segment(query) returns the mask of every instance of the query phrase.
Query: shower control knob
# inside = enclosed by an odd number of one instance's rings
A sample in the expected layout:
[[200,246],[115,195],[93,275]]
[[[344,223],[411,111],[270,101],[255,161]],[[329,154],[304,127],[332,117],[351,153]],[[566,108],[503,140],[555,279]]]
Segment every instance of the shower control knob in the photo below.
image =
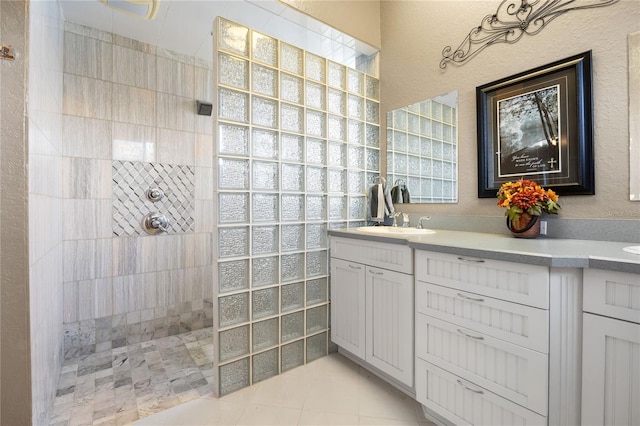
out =
[[149,201],[154,202],[160,201],[164,196],[165,195],[163,191],[159,188],[149,188],[146,192],[146,196]]
[[169,221],[164,214],[158,212],[154,212],[146,215],[143,221],[143,229],[148,233],[153,235],[162,233],[163,232],[168,232],[168,228],[170,225]]

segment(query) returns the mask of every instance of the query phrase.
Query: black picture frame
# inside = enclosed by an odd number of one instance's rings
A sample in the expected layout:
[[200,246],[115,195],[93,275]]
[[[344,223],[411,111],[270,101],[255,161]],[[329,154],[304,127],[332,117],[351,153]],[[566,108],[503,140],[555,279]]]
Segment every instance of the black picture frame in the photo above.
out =
[[560,195],[595,195],[593,140],[592,56],[589,51],[565,59],[483,85],[476,88],[477,113],[478,181],[478,198],[495,197],[502,183],[518,180],[522,178],[535,181],[546,189],[551,189]]

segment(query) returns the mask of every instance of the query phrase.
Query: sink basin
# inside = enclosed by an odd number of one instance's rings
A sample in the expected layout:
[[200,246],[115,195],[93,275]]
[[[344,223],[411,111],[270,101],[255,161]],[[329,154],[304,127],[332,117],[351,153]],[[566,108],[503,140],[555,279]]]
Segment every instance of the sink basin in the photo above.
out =
[[640,245],[636,246],[631,246],[625,247],[624,246],[623,251],[631,253],[640,255]]
[[377,226],[365,226],[356,228],[358,231],[366,233],[382,235],[421,235],[432,234],[436,231],[429,229],[422,229],[407,227],[408,228],[399,227]]

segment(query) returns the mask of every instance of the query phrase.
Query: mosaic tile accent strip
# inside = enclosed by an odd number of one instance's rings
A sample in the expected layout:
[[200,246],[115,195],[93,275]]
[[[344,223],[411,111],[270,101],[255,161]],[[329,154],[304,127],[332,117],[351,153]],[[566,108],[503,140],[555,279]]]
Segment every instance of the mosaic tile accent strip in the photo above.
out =
[[[169,220],[168,234],[194,232],[194,188],[195,174],[194,167],[182,165],[119,161],[113,161],[112,166],[113,210],[113,235],[120,237],[140,235],[147,235],[142,226],[142,221],[147,214],[153,212],[159,212],[165,215]],[[149,188],[160,188],[164,193],[164,198],[154,203],[148,200],[145,194]]]
[[214,372],[212,363],[214,359],[212,329],[208,328],[106,350],[93,354],[80,356],[65,361],[60,376],[50,425],[60,426],[81,425],[123,425],[207,394],[213,391]]

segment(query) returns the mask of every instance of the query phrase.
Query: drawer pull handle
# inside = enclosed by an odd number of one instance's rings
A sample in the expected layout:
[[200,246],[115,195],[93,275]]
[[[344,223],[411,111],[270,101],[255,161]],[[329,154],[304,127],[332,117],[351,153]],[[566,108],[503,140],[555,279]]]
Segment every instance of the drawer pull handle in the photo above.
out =
[[363,268],[359,266],[354,266],[350,264],[348,264],[349,268],[357,270],[361,270]]
[[473,298],[465,295],[461,293],[457,293],[457,296],[463,299],[476,302],[483,302],[486,301],[482,298]]
[[473,259],[462,257],[458,257],[457,259],[464,262],[482,263],[486,262],[484,261],[486,260],[480,259]]
[[463,387],[465,388],[465,389],[478,394],[484,394],[484,391],[476,389],[473,389],[464,384],[460,379],[457,379],[457,383]]
[[370,273],[375,275],[379,275],[380,276],[385,274],[383,272],[379,272],[372,270],[370,270]]
[[484,337],[482,336],[474,336],[466,333],[462,330],[461,329],[457,329],[457,332],[461,335],[465,336],[465,337],[474,339],[479,340],[484,340]]

